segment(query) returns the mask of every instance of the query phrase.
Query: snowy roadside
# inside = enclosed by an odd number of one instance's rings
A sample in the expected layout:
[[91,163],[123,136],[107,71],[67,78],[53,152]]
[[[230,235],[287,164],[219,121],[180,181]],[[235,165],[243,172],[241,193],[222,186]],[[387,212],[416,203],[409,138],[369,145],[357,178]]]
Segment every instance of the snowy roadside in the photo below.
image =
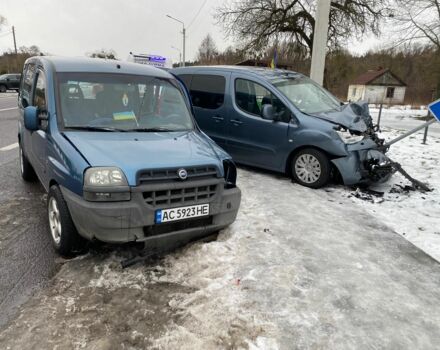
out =
[[[420,145],[420,136],[402,142],[391,149],[390,157],[400,162],[409,173],[420,180],[429,182],[436,190],[426,194],[389,192],[394,184],[406,185],[407,181],[394,176],[390,183],[379,186],[378,190],[386,192],[383,197],[369,197],[372,201],[355,198],[353,189],[336,186],[314,191],[295,184],[283,176],[247,168],[239,169],[239,185],[243,192],[243,200],[237,221],[221,233],[217,241],[189,245],[154,263],[121,270],[119,261],[130,252],[129,248],[104,247],[83,257],[65,262],[49,288],[43,291],[22,307],[19,316],[0,332],[0,349],[113,349],[282,349],[329,348],[354,349],[365,348],[434,349],[440,341],[440,296],[439,279],[440,265],[394,232],[405,233],[405,238],[425,247],[431,255],[437,254],[440,243],[436,240],[439,214],[439,140],[431,139],[428,146]],[[386,130],[383,135],[390,138],[399,132]]]
[[[384,193],[383,197],[354,192],[349,189],[342,187],[333,188],[337,197],[341,195],[347,197],[389,226],[412,243],[440,262],[440,138],[430,136],[426,146],[421,143],[422,138],[420,132],[391,146],[388,156],[393,160],[399,162],[406,171],[413,177],[418,180],[429,184],[433,191],[426,193],[414,191],[409,187],[411,183],[400,174],[395,174],[387,183],[370,186],[372,190]],[[385,128],[381,136],[387,140],[391,140],[404,132],[397,131]]]

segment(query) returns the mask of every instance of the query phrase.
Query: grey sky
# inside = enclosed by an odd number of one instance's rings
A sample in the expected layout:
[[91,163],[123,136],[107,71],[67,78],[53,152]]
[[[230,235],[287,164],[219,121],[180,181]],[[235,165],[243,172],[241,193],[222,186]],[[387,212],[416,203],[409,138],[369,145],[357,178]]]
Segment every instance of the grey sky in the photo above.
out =
[[[182,47],[181,25],[167,18],[166,13],[178,18],[188,25],[197,13],[204,0],[164,0],[160,1],[146,0],[1,0],[0,13],[7,18],[9,27],[15,25],[18,46],[38,45],[44,52],[61,55],[76,56],[101,48],[114,49],[120,58],[125,60],[130,52],[161,54],[178,60],[179,53],[170,46]],[[214,24],[213,11],[223,1],[219,0],[207,0],[206,4],[187,32],[187,59],[193,59],[201,41],[208,32],[213,36],[218,47],[222,49],[229,45],[219,27]],[[12,47],[12,35],[0,36],[0,52]]]

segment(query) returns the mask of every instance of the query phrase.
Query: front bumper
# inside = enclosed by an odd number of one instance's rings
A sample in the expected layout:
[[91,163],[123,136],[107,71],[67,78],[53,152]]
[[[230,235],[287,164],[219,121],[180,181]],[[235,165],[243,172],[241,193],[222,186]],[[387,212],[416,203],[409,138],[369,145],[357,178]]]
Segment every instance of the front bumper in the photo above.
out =
[[351,150],[346,157],[337,158],[332,160],[332,162],[336,167],[341,175],[342,178],[345,185],[352,185],[362,183],[384,182],[390,178],[394,171],[390,161],[383,152],[375,149],[364,149],[360,150]]
[[[97,239],[104,242],[121,243],[136,241],[150,241],[161,239],[161,241],[184,242],[207,236],[231,224],[236,218],[241,199],[241,192],[238,188],[224,189],[223,182],[219,178],[218,188],[214,196],[204,201],[200,200],[196,203],[175,203],[171,205],[156,206],[148,204],[144,198],[144,194],[157,188],[163,188],[165,184],[141,186],[131,188],[131,200],[124,202],[92,202],[86,201],[80,196],[63,187],[61,189],[74,223],[80,235],[90,240]],[[155,210],[205,203],[210,203],[210,216],[159,224],[155,224]],[[197,185],[203,181],[186,182],[188,187]]]

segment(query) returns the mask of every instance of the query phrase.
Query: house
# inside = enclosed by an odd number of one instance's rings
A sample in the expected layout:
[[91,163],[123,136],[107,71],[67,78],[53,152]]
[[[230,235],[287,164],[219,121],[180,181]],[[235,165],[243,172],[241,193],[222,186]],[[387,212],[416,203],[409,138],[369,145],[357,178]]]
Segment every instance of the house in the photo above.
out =
[[352,101],[357,101],[361,100],[376,104],[382,103],[387,104],[403,104],[407,85],[398,77],[388,69],[380,68],[376,70],[370,70],[361,75],[352,82],[349,86],[347,100]]

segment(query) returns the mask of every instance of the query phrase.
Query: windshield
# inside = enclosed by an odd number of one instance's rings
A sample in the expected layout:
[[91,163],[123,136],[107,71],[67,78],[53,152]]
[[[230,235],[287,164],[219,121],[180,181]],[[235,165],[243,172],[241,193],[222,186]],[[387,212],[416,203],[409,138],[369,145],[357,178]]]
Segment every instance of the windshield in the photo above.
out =
[[301,111],[307,114],[315,114],[335,110],[340,108],[340,102],[326,90],[307,77],[299,76],[301,77],[278,77],[272,81],[272,84],[279,90]]
[[176,81],[154,77],[118,74],[94,73],[59,73],[58,78],[58,88],[61,113],[65,128],[100,131],[181,131],[193,129],[193,123],[183,95]]

